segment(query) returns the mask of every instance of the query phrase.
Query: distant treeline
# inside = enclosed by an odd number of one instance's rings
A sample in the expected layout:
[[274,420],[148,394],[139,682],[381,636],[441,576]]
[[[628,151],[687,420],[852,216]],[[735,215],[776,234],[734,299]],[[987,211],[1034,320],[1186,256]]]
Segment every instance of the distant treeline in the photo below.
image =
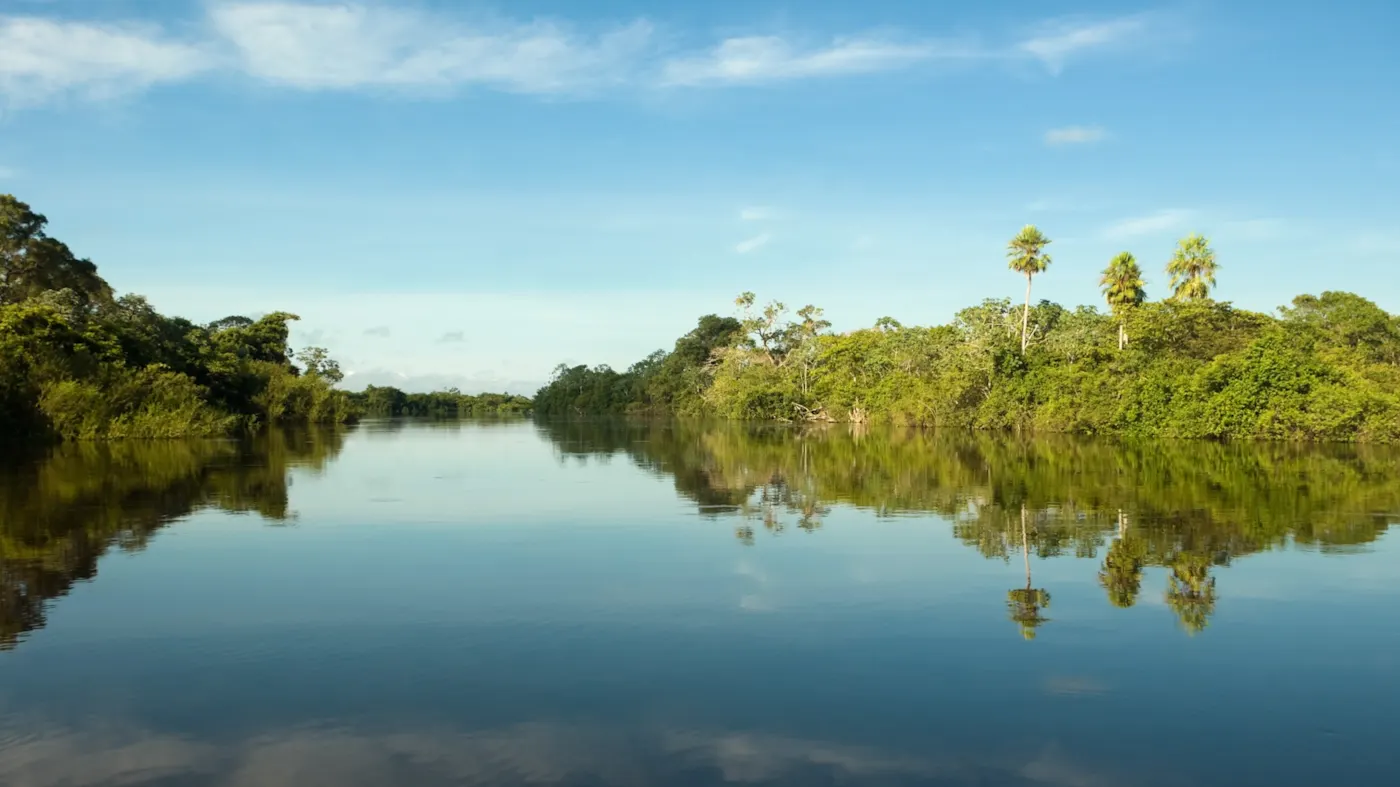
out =
[[347,394],[332,387],[342,378],[337,364],[320,348],[306,348],[294,356],[288,345],[288,322],[298,317],[281,311],[256,319],[234,315],[205,325],[159,314],[139,295],[116,296],[90,260],[78,258],[65,244],[45,234],[46,218],[12,196],[0,194],[0,441],[48,438],[78,439],[222,435],[254,425],[276,422],[345,422],[355,417]]
[[529,398],[516,395],[488,393],[473,395],[462,394],[455,388],[440,392],[424,393],[407,393],[396,388],[385,386],[368,386],[365,391],[349,394],[358,411],[367,416],[384,417],[400,417],[404,416],[441,418],[513,415],[525,415],[531,412],[532,403]]
[[1400,319],[1360,296],[1339,291],[1298,297],[1272,315],[1248,311],[1209,298],[1219,265],[1205,237],[1183,238],[1167,266],[1173,294],[1161,302],[1147,302],[1142,271],[1131,253],[1117,255],[1099,279],[1109,311],[1030,300],[1030,280],[1049,266],[1045,237],[1028,226],[1007,247],[1011,268],[1027,277],[1026,303],[994,298],[959,312],[949,325],[908,327],[886,316],[869,328],[836,335],[818,308],[808,305],[791,317],[782,302],[757,308],[752,292],[738,297],[738,318],[707,315],[668,352],[659,350],[621,373],[605,366],[560,366],[535,398],[535,412],[542,417],[644,412],[711,416],[741,420],[879,422],[946,427],[1174,437],[1368,441],[1400,441]]

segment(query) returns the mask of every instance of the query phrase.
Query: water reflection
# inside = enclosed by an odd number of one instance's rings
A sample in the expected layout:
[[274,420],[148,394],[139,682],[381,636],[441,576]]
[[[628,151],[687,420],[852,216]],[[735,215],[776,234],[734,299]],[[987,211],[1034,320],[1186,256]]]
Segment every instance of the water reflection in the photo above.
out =
[[[1390,706],[1375,700],[1400,689],[1400,632],[1376,624],[1400,597],[1386,531],[1397,509],[1397,452],[1345,446],[1118,445],[1092,441],[838,429],[804,431],[718,424],[505,424],[383,422],[343,433],[274,433],[257,442],[77,444],[0,472],[6,642],[0,661],[0,784],[29,785],[645,785],[1292,785],[1384,783],[1394,772]],[[100,568],[102,576],[55,606],[45,604]],[[127,558],[172,521],[190,519]]]
[[252,513],[271,523],[286,522],[294,516],[289,507],[289,469],[297,466],[320,472],[339,451],[345,435],[341,430],[274,430],[242,440],[81,442],[55,446],[38,455],[13,457],[0,472],[0,651],[14,648],[26,633],[45,625],[48,603],[68,593],[74,583],[95,578],[99,560],[111,549],[141,551],[159,529],[200,509],[211,507],[234,513]]
[[956,432],[835,427],[804,429],[728,423],[594,421],[546,423],[538,427],[565,457],[628,455],[638,466],[673,479],[676,491],[707,517],[740,517],[735,535],[745,544],[756,544],[755,523],[775,535],[790,525],[813,532],[836,503],[868,510],[877,517],[931,513],[952,520],[955,537],[987,558],[1006,560],[1019,553],[1025,560],[1027,586],[1007,591],[1008,614],[1028,640],[1046,622],[1051,593],[1032,582],[1030,558],[1066,556],[1098,561],[1098,579],[1111,605],[1130,608],[1141,598],[1144,569],[1161,566],[1169,575],[1162,597],[1189,634],[1206,628],[1217,604],[1213,571],[1256,552],[1291,547],[1341,554],[1366,548],[1400,518],[1400,450],[1385,446],[1191,442],[1124,443],[1059,436],[1024,437]]

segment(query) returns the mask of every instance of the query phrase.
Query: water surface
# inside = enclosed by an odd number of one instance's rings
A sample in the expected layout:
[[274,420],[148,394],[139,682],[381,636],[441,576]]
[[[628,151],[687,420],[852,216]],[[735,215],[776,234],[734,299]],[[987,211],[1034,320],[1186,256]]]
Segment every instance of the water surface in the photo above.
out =
[[1395,773],[1400,687],[1400,553],[1387,529],[1400,520],[1400,452],[1376,447],[1112,442],[844,428],[813,431],[699,424],[376,423],[350,431],[275,432],[253,440],[68,445],[0,467],[0,785],[1065,785],[1293,785],[1389,783]]

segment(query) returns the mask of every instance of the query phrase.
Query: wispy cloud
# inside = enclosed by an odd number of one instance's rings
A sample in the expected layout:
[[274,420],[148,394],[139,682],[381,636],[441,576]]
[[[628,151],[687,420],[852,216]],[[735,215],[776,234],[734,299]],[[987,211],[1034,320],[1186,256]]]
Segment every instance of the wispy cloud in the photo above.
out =
[[4,166],[0,166],[0,180],[13,178],[17,176],[17,171],[12,168]]
[[1020,52],[1040,60],[1052,73],[1058,73],[1070,59],[1090,52],[1120,49],[1140,41],[1160,25],[1157,15],[1146,13],[1121,17],[1096,20],[1074,19],[1056,20],[1042,24],[1037,31],[1020,42],[1017,47]]
[[961,45],[930,42],[908,42],[874,36],[835,39],[824,46],[804,48],[785,38],[777,36],[748,36],[725,39],[710,51],[700,55],[674,58],[664,64],[660,83],[669,86],[694,86],[765,83],[811,77],[869,73],[902,68],[935,58],[955,58],[975,56],[978,50]]
[[450,331],[442,334],[436,341],[441,344],[450,344],[461,343],[465,341],[465,333],[462,331]]
[[237,50],[243,69],[252,76],[276,84],[305,89],[347,89],[370,86],[435,88],[481,85],[508,92],[560,93],[626,79],[629,64],[647,47],[652,32],[650,24],[641,21],[589,38],[561,23],[546,21],[503,25],[493,28],[465,28],[448,19],[384,6],[275,3],[238,3],[215,6],[210,13],[216,30]]
[[1070,126],[1047,130],[1044,135],[1045,144],[1053,146],[1090,144],[1105,140],[1109,134],[1103,128],[1096,126]]
[[774,216],[774,212],[771,208],[764,206],[749,206],[740,210],[739,217],[741,221],[760,221],[769,219]]
[[376,326],[366,329],[363,333],[365,337],[386,338],[392,334],[389,326]]
[[1122,219],[1104,228],[1101,234],[1106,240],[1123,240],[1180,229],[1195,215],[1192,211],[1180,209],[1163,209],[1150,214]]
[[772,239],[771,235],[767,233],[763,233],[744,240],[737,244],[734,248],[735,253],[742,255],[750,253],[762,248],[770,243]]
[[732,36],[695,49],[681,49],[646,19],[622,20],[607,29],[545,18],[514,21],[369,2],[249,2],[210,0],[203,23],[187,26],[204,34],[182,40],[158,25],[62,20],[33,16],[0,16],[0,98],[12,105],[40,103],[61,96],[106,97],[187,80],[205,73],[235,73],[269,85],[302,90],[376,90],[440,96],[475,88],[534,95],[591,95],[612,89],[674,89],[752,85],[885,72],[944,61],[1009,62],[1032,59],[1057,72],[1067,61],[1093,51],[1120,49],[1157,35],[1157,17],[1147,14],[1101,20],[1046,23],[1026,37],[993,48],[970,38],[941,38],[911,31],[865,32],[817,40],[799,33]]
[[145,25],[110,25],[50,20],[37,17],[0,17],[0,97],[12,104],[28,105],[72,93],[87,98],[106,98],[163,83],[181,81],[212,66],[212,58],[198,46],[171,40],[157,28]]

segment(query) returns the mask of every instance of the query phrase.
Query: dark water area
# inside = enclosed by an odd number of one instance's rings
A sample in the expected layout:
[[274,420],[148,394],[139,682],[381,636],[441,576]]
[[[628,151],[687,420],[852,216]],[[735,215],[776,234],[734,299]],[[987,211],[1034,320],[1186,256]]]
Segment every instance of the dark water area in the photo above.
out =
[[1400,548],[1400,450],[1348,445],[1141,443],[843,428],[811,430],[701,423],[436,423],[370,422],[348,431],[278,431],[251,440],[74,444],[0,463],[0,785],[62,785],[895,785],[1366,785],[1392,783],[1400,761]]

